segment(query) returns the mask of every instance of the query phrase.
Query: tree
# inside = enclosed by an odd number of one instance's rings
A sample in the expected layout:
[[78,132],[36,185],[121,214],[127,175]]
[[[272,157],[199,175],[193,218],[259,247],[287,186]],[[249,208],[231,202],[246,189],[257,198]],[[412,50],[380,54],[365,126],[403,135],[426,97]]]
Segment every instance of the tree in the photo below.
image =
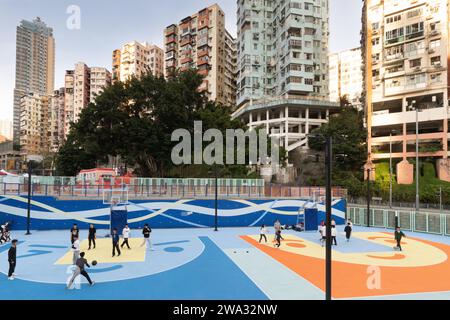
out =
[[[367,149],[366,145],[367,133],[364,127],[364,114],[349,103],[346,96],[340,98],[341,111],[335,115],[331,116],[328,123],[313,131],[313,134],[320,136],[329,136],[333,137],[333,149],[335,170],[342,171],[361,171],[361,169],[367,159]],[[324,150],[324,145],[323,140],[314,137],[310,139],[310,146],[313,150],[320,151]]]
[[[80,170],[95,167],[97,163],[105,163],[110,156],[118,156],[125,161],[126,165],[134,168],[137,175],[145,177],[156,176],[166,176],[174,172],[174,166],[171,159],[171,152],[176,143],[170,140],[175,129],[186,129],[193,135],[194,121],[203,121],[203,131],[214,127],[224,133],[226,129],[246,128],[245,123],[231,118],[232,106],[224,106],[208,100],[204,92],[199,90],[204,78],[194,69],[185,72],[174,74],[168,80],[161,77],[155,77],[150,73],[139,79],[135,77],[124,83],[118,82],[103,91],[94,102],[83,110],[77,123],[73,123],[66,142],[58,154],[57,167],[60,174],[73,175]],[[247,166],[229,166],[220,171],[225,175],[246,175],[248,171]],[[191,171],[197,171],[204,175],[210,169],[204,166]],[[187,168],[183,166],[178,174]]]

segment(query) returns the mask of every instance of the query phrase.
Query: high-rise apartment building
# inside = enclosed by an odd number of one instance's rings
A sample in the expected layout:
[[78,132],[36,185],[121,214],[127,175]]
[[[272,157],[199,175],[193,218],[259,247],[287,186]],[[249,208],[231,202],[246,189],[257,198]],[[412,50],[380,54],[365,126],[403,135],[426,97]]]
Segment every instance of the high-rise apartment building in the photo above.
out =
[[90,70],[90,102],[93,103],[95,102],[96,95],[97,96],[103,92],[103,90],[111,85],[111,74],[106,68],[98,67],[91,67]]
[[232,116],[243,118],[250,128],[265,127],[267,132],[280,138],[281,144],[288,152],[308,147],[308,134],[314,129],[327,122],[329,115],[338,109],[338,104],[329,100],[328,75],[328,51],[329,13],[328,0],[311,0],[307,1],[293,0],[278,1],[264,0],[238,0],[237,20],[238,24],[237,44],[238,50],[237,102],[239,109]]
[[112,60],[112,83],[117,82],[115,81],[120,81],[120,76],[121,56],[121,50],[119,49],[113,51]]
[[328,98],[328,10],[328,1],[317,0],[309,1],[288,0],[284,1],[250,0],[238,0],[238,87],[237,100],[239,105],[266,97],[295,96],[302,97],[306,96],[322,98]]
[[199,73],[205,77],[200,89],[206,92],[209,99],[226,105],[235,106],[235,86],[232,73],[235,68],[234,61],[236,60],[234,38],[225,30],[225,15],[222,9],[216,3],[212,6],[205,8],[194,14],[185,18],[178,24],[173,24],[167,27],[164,32],[165,40],[165,75],[170,76],[175,70],[184,71],[191,69],[197,69]]
[[88,67],[84,62],[80,62],[75,65],[75,69],[71,70],[67,70],[65,76],[64,109],[63,121],[64,125],[64,140],[69,132],[71,123],[77,122],[82,111],[85,108],[91,103],[95,102],[95,98],[107,87],[111,85],[111,73],[106,69],[102,67]]
[[16,47],[16,75],[14,94],[13,128],[14,134],[14,141],[16,144],[20,143],[20,134],[21,130],[20,125],[21,112],[20,107],[22,97],[31,93],[35,93],[39,95],[49,95],[53,92],[54,88],[55,50],[55,42],[53,36],[53,30],[46,25],[39,17],[31,21],[23,20],[17,28]]
[[81,112],[90,102],[90,69],[84,62],[80,62],[75,65],[75,70],[66,70],[65,81],[65,118],[64,116],[65,136],[70,132],[70,124],[77,121]]
[[339,101],[340,97],[346,96],[352,105],[361,108],[362,82],[363,73],[362,70],[362,57],[360,48],[354,48],[356,49],[347,50],[339,53],[331,54],[329,57],[329,81],[330,101]]
[[225,39],[225,55],[226,53],[224,78],[225,82],[224,89],[224,98],[226,102],[230,105],[235,106],[236,102],[236,92],[237,70],[237,43],[235,38],[226,30]]
[[[448,67],[449,45],[448,39],[449,29],[448,0],[369,0],[365,3],[363,20],[366,24],[363,40],[363,52],[365,60],[366,111],[367,115],[369,159],[367,165],[369,169],[381,161],[386,161],[392,156],[396,164],[398,182],[402,184],[412,184],[414,179],[414,167],[413,162],[416,156],[416,139],[419,140],[419,158],[436,158],[439,177],[450,182],[450,168],[448,144],[449,130],[449,76]],[[415,131],[418,123],[418,132]]]
[[47,117],[48,121],[47,126],[47,136],[48,142],[47,142],[50,152],[57,152],[62,144],[64,140],[64,123],[65,101],[65,88],[60,88],[59,90],[55,90],[52,96],[49,97],[48,115]]
[[127,81],[133,76],[139,77],[150,71],[154,76],[159,77],[164,76],[164,51],[156,45],[149,44],[145,42],[143,43],[137,41],[133,41],[123,45],[121,49],[115,50],[113,52],[113,58],[112,62],[113,72],[112,78],[114,82],[119,80],[123,82]]
[[21,110],[20,123],[21,130],[20,135],[20,150],[22,156],[31,155],[40,155],[45,154],[48,150],[47,129],[48,119],[49,101],[48,96],[41,96],[36,93],[30,93],[22,97],[20,105]]

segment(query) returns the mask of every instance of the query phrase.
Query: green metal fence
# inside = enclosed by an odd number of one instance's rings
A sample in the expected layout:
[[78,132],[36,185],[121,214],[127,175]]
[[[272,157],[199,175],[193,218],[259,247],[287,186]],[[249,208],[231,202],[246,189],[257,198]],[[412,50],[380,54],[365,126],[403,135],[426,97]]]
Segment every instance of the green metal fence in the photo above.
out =
[[[450,236],[450,215],[444,214],[425,212],[416,213],[415,211],[402,210],[384,209],[376,208],[370,210],[370,226],[389,229],[394,229],[396,216],[399,218],[399,225],[403,230]],[[348,206],[347,218],[352,220],[355,226],[367,226],[367,208]]]

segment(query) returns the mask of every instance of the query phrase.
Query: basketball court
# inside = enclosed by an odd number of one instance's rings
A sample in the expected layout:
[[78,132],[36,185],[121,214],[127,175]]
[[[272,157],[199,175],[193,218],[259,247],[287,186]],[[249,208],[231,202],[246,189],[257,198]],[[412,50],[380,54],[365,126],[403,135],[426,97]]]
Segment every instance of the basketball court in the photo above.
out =
[[[89,262],[97,260],[98,264],[87,270],[96,284],[90,288],[82,278],[80,288],[66,290],[65,285],[71,275],[70,231],[36,231],[26,237],[23,231],[13,231],[13,237],[19,239],[17,258],[16,281],[7,281],[7,252],[9,244],[0,247],[0,299],[87,299],[138,300],[142,299],[235,300],[273,300],[286,299],[315,300],[324,299],[325,268],[324,259],[326,250],[320,246],[318,232],[300,233],[285,230],[281,248],[276,250],[271,242],[274,236],[268,235],[269,244],[259,244],[259,228],[229,228],[215,232],[210,229],[154,229],[152,234],[153,250],[142,246],[141,230],[132,230],[131,250],[124,248],[120,257],[111,257],[111,239],[101,237],[108,230],[99,230],[96,250],[87,250],[87,231],[81,231],[82,247]],[[384,229],[369,229],[355,227],[352,239],[348,244],[339,226],[338,246],[333,248],[333,299],[450,299],[450,281],[447,275],[450,271],[450,238],[441,236],[415,233],[407,233],[408,238],[403,240],[404,252],[393,251],[393,235]]]

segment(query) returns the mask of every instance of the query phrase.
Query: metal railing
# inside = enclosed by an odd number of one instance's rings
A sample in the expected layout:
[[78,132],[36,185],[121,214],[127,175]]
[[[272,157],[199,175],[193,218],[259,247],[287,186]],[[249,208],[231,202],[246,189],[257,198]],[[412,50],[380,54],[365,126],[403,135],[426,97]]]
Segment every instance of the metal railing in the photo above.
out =
[[[210,198],[215,197],[216,188],[214,184],[210,185],[172,184],[156,184],[124,185],[94,185],[86,184],[56,185],[38,184],[32,183],[31,196],[50,196],[68,198],[66,197],[82,199],[86,198],[95,199],[103,199],[106,193],[114,192],[127,193],[127,198],[140,199],[163,198]],[[240,185],[242,186],[224,185],[219,184],[217,190],[219,198],[261,198],[265,196],[264,191],[264,186]],[[4,183],[0,185],[0,195],[19,196],[27,196],[28,192],[28,184],[10,184]]]
[[[387,209],[375,208],[370,210],[370,226],[389,229],[395,229],[395,218],[398,217],[400,227],[405,230],[409,231],[418,232],[441,235],[450,236],[450,214],[445,214],[426,212],[418,212],[406,210]],[[347,219],[351,219],[354,225],[359,226],[367,226],[367,208],[363,208],[349,205],[347,213]]]
[[[121,193],[125,192],[128,198],[135,199],[168,198],[211,198],[215,197],[216,188],[214,179],[205,183],[194,183],[190,180],[181,181],[182,183],[175,184],[163,179],[157,179],[141,181],[141,183],[130,184],[120,183],[97,184],[89,183],[81,183],[74,180],[65,180],[66,183],[48,184],[37,183],[33,178],[32,181],[31,196],[49,196],[80,199],[87,198],[93,199],[98,198],[104,198],[106,193]],[[241,180],[239,184],[234,180],[223,179],[218,181],[217,193],[219,198],[286,198],[311,199],[318,202],[323,201],[325,194],[325,187],[301,187],[272,184],[265,185],[258,180]],[[28,196],[28,183],[0,183],[0,195],[19,196]],[[347,190],[342,188],[334,187],[332,193],[334,198],[346,198]]]

